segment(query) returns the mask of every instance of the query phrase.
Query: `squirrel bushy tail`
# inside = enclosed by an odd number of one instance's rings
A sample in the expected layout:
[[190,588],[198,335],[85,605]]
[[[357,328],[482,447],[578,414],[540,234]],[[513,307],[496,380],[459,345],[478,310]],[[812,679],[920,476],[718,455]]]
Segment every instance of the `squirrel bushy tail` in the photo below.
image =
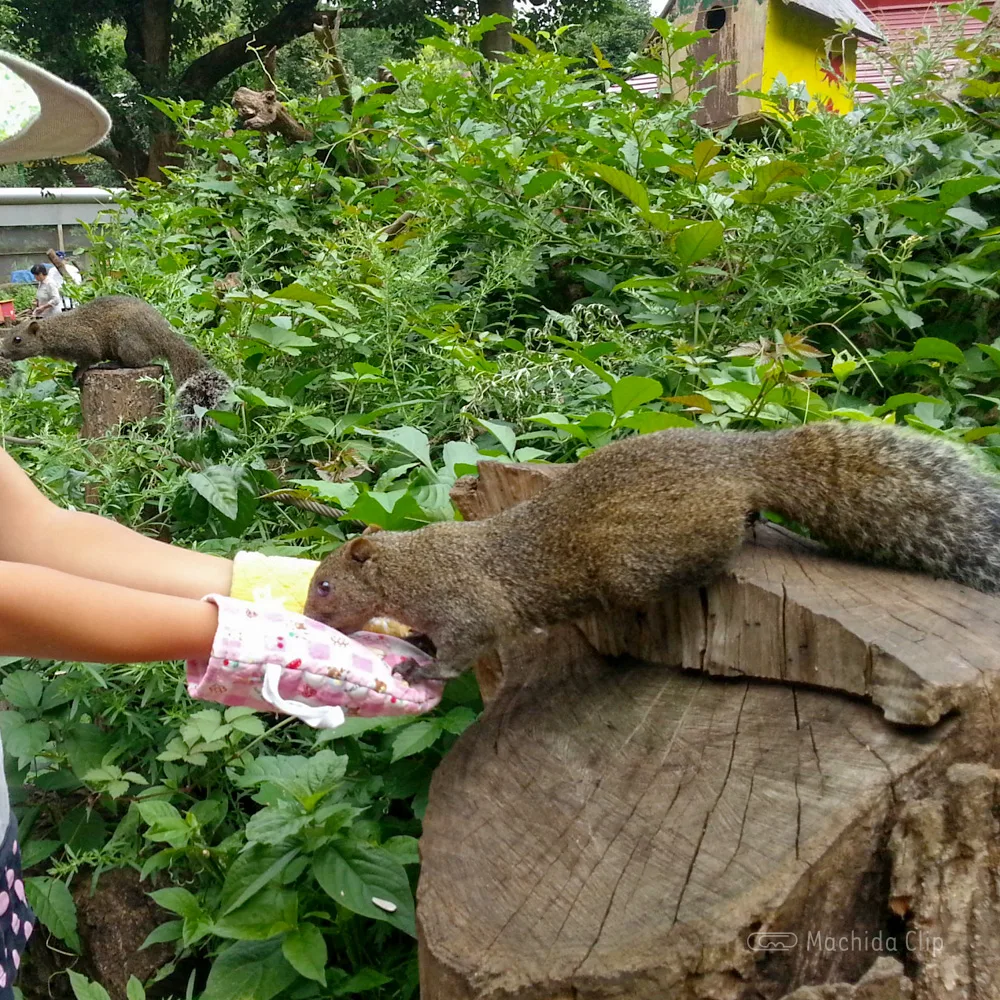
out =
[[797,521],[835,552],[872,563],[925,572],[990,592],[1000,591],[1000,478],[980,471],[970,453],[949,441],[903,428],[874,423],[844,423],[829,421],[760,436],[754,472],[761,492],[761,506]]

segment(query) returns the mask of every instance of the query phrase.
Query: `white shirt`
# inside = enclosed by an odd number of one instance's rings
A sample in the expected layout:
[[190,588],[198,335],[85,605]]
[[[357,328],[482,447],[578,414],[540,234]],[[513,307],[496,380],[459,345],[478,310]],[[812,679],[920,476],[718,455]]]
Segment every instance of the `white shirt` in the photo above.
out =
[[60,290],[64,280],[56,269],[52,268],[42,282],[38,284],[36,292],[36,309],[45,309],[40,314],[42,318],[48,318],[60,312],[62,308],[62,298]]

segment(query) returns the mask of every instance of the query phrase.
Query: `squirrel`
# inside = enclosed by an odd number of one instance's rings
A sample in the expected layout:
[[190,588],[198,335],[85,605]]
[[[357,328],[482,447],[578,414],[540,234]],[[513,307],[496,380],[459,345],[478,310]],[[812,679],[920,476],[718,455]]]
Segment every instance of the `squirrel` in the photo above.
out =
[[94,368],[142,368],[159,359],[167,359],[175,384],[177,406],[188,428],[194,424],[195,407],[216,408],[231,388],[230,380],[175,331],[159,312],[142,300],[126,296],[107,296],[91,300],[73,309],[42,320],[29,320],[0,331],[0,356],[12,361],[41,356],[76,362],[73,378],[78,385],[87,370]]
[[311,581],[305,614],[342,631],[358,630],[376,614],[394,618],[434,644],[436,662],[409,675],[421,679],[457,677],[500,639],[604,610],[640,608],[678,585],[702,585],[723,572],[743,544],[747,522],[760,510],[777,512],[805,527],[838,555],[952,580],[986,592],[1000,591],[1000,481],[978,469],[971,456],[952,443],[878,423],[843,423],[828,421],[785,430],[753,432],[674,429],[623,439],[595,450],[525,502],[480,521],[435,523],[411,532],[365,532],[322,560]]

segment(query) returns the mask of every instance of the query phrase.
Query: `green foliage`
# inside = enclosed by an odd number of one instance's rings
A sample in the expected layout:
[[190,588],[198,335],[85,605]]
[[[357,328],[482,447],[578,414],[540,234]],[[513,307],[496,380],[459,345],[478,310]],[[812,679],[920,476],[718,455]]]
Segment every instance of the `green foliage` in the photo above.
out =
[[[692,123],[697,90],[683,101],[637,96],[596,55],[583,63],[567,53],[571,31],[521,39],[510,63],[486,63],[469,33],[443,23],[414,60],[394,63],[397,93],[360,86],[350,109],[339,95],[302,96],[289,107],[315,136],[292,146],[245,131],[225,138],[232,110],[166,103],[192,154],[167,187],[139,183],[116,220],[95,234],[91,291],[144,296],[238,380],[237,403],[200,434],[130,432],[94,454],[77,442],[78,404],[64,364],[26,362],[0,395],[5,433],[44,441],[15,447],[16,455],[57,503],[87,506],[86,485],[100,483],[99,512],[225,556],[242,547],[318,558],[369,523],[402,530],[454,516],[448,489],[480,461],[573,460],[620,436],[674,427],[775,428],[818,419],[890,420],[968,443],[996,463],[1000,351],[995,325],[1000,276],[1000,148],[992,121],[994,57],[965,41],[964,103],[938,97],[937,63],[918,60],[892,92],[843,117],[784,108],[755,142],[712,136]],[[149,941],[174,942],[180,962],[200,963],[206,999],[416,995],[413,900],[419,831],[432,769],[480,709],[474,681],[454,681],[440,710],[419,720],[352,720],[333,733],[188,702],[177,665],[115,666],[4,663],[0,721],[32,871],[28,889],[50,934],[78,947],[68,880],[80,871],[134,864],[148,879],[165,920]],[[285,490],[342,511],[334,518],[275,503]],[[692,37],[661,22],[665,45],[681,46]],[[98,997],[91,983],[73,980],[77,996]]]

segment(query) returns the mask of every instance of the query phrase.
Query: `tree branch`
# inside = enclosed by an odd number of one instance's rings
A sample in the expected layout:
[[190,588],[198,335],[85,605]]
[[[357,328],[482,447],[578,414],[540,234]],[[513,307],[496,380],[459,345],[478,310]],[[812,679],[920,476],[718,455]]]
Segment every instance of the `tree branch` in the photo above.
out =
[[[185,98],[204,97],[219,81],[255,57],[249,47],[268,49],[282,46],[298,37],[312,32],[314,22],[319,19],[316,0],[288,0],[275,17],[259,28],[216,47],[190,64],[181,77],[179,83],[179,91]],[[350,27],[365,27],[373,14],[369,11],[358,11]]]

